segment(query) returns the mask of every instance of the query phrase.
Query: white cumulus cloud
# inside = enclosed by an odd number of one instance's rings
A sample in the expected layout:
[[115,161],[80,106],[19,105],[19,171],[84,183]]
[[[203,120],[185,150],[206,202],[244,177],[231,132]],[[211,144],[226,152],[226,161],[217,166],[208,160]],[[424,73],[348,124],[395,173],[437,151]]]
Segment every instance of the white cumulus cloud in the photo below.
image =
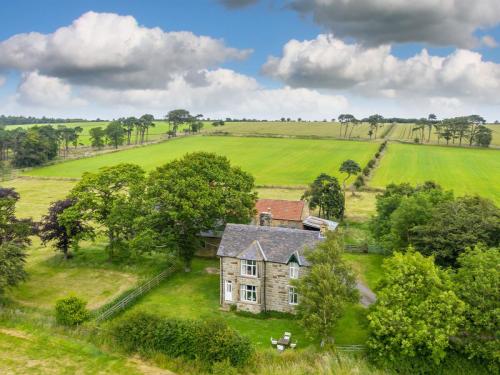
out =
[[19,102],[29,105],[36,106],[50,107],[73,106],[81,106],[86,104],[86,101],[80,98],[73,96],[71,86],[60,79],[41,75],[37,71],[23,74],[22,80],[18,88],[17,95]]
[[349,44],[333,37],[332,35],[319,35],[316,39],[303,41],[290,40],[284,47],[282,57],[270,57],[263,67],[263,72],[272,77],[280,80],[289,86],[339,90],[348,89],[355,93],[363,95],[381,95],[389,98],[414,96],[415,97],[457,97],[479,99],[496,102],[500,100],[498,93],[500,89],[500,64],[484,61],[479,53],[460,49],[444,57],[430,55],[425,49],[411,58],[401,59],[391,54],[390,46],[367,47],[357,43]]
[[38,71],[43,75],[60,78],[76,84],[102,87],[137,88],[163,87],[179,75],[184,75],[200,69],[214,67],[229,59],[241,59],[247,57],[250,51],[231,48],[226,46],[223,41],[205,36],[198,36],[188,31],[166,32],[159,28],[149,28],[140,26],[132,16],[123,16],[111,13],[101,13],[89,12],[84,14],[68,26],[59,28],[52,34],[29,33],[16,35],[0,43],[0,69],[15,69],[23,71]]

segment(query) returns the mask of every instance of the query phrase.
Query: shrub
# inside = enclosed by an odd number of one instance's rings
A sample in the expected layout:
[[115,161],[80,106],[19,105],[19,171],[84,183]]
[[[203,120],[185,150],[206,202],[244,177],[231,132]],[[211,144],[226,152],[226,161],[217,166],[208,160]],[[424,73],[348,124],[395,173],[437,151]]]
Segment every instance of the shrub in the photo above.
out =
[[183,320],[162,318],[148,313],[140,312],[133,315],[122,318],[111,329],[112,335],[119,346],[130,352],[160,352],[172,357],[183,357],[191,359],[199,359],[206,363],[215,363],[227,360],[231,365],[236,366],[244,364],[254,352],[249,340],[227,326],[222,320],[210,320],[205,322],[194,320]]
[[69,326],[75,326],[80,324],[84,322],[90,318],[90,314],[86,307],[87,302],[75,296],[71,296],[66,298],[61,299],[56,302],[55,310],[56,314],[56,320],[58,324]]
[[357,188],[359,188],[365,184],[364,179],[362,175],[359,175],[356,179],[354,183],[354,186]]
[[369,167],[365,167],[363,170],[363,174],[366,176],[368,176],[370,173],[370,169]]
[[376,152],[375,154],[375,158],[379,158],[380,156],[380,152]]

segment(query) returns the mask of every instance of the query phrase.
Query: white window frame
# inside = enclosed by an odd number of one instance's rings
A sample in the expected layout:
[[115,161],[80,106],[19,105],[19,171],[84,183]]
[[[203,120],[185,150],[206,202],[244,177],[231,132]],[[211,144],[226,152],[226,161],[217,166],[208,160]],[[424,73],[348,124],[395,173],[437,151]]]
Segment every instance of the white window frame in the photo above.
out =
[[244,302],[255,303],[257,303],[257,286],[244,284],[241,284],[240,289],[240,300]]
[[299,277],[299,269],[300,267],[298,263],[296,262],[290,262],[289,265],[289,277],[292,279],[298,279]]
[[[255,260],[241,260],[241,264],[240,271],[242,276],[253,277],[257,277],[257,261]],[[250,272],[252,273],[246,273],[250,270],[254,270]]]
[[[230,302],[234,301],[233,300],[233,284],[231,280],[225,280],[224,285],[224,300]],[[229,287],[230,293],[228,293],[228,285]],[[231,298],[228,298],[229,297]]]
[[298,305],[298,295],[296,287],[290,286],[288,288],[288,301],[289,305]]

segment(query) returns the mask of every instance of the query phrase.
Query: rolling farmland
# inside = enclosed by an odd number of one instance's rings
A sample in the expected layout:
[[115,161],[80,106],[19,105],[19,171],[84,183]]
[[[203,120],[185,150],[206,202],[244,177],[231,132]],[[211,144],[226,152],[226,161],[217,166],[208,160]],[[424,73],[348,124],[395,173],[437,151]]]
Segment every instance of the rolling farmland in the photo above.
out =
[[[227,122],[223,127],[208,128],[203,131],[208,132],[222,132],[237,135],[260,135],[302,137],[313,137],[344,138],[345,132],[345,126],[342,127],[342,134],[340,124],[336,122],[280,122],[270,121],[268,122]],[[370,125],[366,123],[360,123],[353,127],[349,126],[347,137],[351,135],[351,139],[369,139],[368,131]],[[390,125],[388,124],[381,124],[378,130],[378,136],[379,138]],[[351,127],[353,129],[351,134]]]
[[397,183],[408,182],[413,184],[421,183],[427,180],[434,180],[445,188],[454,190],[457,195],[472,194],[478,194],[492,199],[498,203],[500,202],[500,152],[496,150],[482,149],[467,149],[455,147],[445,147],[401,144],[391,143],[372,179],[370,185],[378,187],[383,187],[392,182]]
[[125,162],[136,163],[149,170],[190,152],[199,151],[215,152],[227,156],[233,164],[238,165],[255,176],[257,185],[305,185],[311,182],[319,173],[324,172],[339,176],[338,168],[345,159],[355,159],[359,164],[364,166],[377,150],[378,143],[357,142],[351,141],[327,140],[284,139],[204,136],[194,136],[148,146],[82,159],[52,165],[27,171],[26,175],[52,177],[80,177],[84,171],[95,171],[99,168]]

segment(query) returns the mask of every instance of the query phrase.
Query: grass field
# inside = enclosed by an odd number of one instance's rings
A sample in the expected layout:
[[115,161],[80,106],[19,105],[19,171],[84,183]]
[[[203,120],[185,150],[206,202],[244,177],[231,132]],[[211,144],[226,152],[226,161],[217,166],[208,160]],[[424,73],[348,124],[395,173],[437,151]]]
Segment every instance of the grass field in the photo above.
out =
[[165,257],[160,255],[127,260],[110,262],[104,248],[105,242],[98,241],[94,244],[88,243],[82,243],[82,248],[71,260],[64,260],[61,254],[50,247],[42,247],[39,240],[35,239],[28,253],[27,263],[25,268],[28,274],[28,279],[17,287],[7,291],[6,296],[19,304],[36,309],[45,314],[52,314],[56,300],[71,295],[75,295],[87,300],[89,309],[95,309],[107,303],[138,284],[162,271],[165,261]]
[[[32,326],[28,324],[15,324],[0,321],[0,374],[11,374],[66,375],[80,374],[84,375],[103,374],[128,374],[132,375],[146,374],[142,370],[146,365],[140,361],[130,359],[114,354],[110,354],[90,343],[75,338],[57,334],[50,330]],[[156,374],[165,374],[168,372],[156,372]]]
[[[230,134],[247,135],[272,135],[302,137],[319,137],[344,138],[345,127],[342,127],[342,131],[339,123],[335,122],[273,122],[227,122],[223,127],[204,128],[204,132],[212,133],[215,132],[226,132]],[[350,133],[352,139],[369,139],[368,131],[370,125],[366,123],[360,123],[354,127],[352,133],[348,129],[348,136]],[[386,125],[381,125],[378,130],[378,136],[382,135],[389,124]]]
[[[231,326],[250,338],[257,347],[263,349],[270,347],[270,337],[278,337],[286,331],[291,331],[294,339],[298,340],[300,349],[313,344],[305,335],[303,329],[296,320],[280,318],[262,319],[238,315],[231,312],[223,312],[219,310],[219,273],[207,273],[206,268],[217,269],[220,263],[216,260],[194,259],[191,273],[179,273],[168,279],[148,294],[129,310],[126,314],[136,311],[147,311],[171,317],[202,319],[214,317],[221,317]],[[366,310],[359,305],[350,305],[334,331],[334,336],[338,344],[363,344],[366,338]],[[358,255],[352,255],[349,261],[357,264]],[[366,263],[363,257],[361,263]]]
[[397,183],[408,182],[414,184],[423,182],[427,180],[433,180],[440,184],[447,189],[453,189],[457,195],[476,194],[493,199],[496,203],[500,203],[500,154],[499,150],[479,149],[468,149],[449,147],[414,145],[391,143],[388,147],[387,151],[369,184],[378,187],[383,187],[392,182]]
[[80,177],[84,171],[96,171],[100,167],[113,165],[123,162],[136,163],[150,170],[173,159],[181,157],[189,152],[200,151],[215,152],[227,156],[233,164],[241,167],[255,176],[257,185],[307,185],[322,172],[340,176],[338,169],[343,161],[347,159],[355,159],[360,165],[364,166],[377,150],[378,144],[374,143],[349,141],[290,139],[256,138],[201,136],[194,136],[170,141],[159,144],[62,163],[26,171],[27,175],[38,176]]

